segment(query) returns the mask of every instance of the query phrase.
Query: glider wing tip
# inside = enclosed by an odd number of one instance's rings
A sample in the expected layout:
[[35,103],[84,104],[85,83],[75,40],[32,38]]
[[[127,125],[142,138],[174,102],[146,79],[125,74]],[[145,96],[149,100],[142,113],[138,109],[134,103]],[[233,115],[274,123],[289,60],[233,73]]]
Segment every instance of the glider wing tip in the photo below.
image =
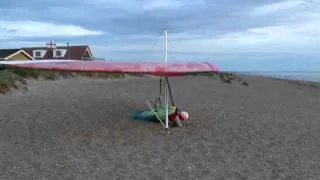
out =
[[215,65],[212,64],[212,63],[205,61],[202,62],[206,64],[210,67],[210,68],[212,71],[213,72],[219,72],[219,68]]

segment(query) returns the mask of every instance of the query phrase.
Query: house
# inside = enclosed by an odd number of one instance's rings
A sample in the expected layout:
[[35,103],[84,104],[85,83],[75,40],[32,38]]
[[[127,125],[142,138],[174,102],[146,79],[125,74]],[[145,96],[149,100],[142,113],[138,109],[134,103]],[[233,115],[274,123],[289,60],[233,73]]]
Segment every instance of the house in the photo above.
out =
[[24,51],[31,55],[34,59],[38,60],[45,59],[63,59],[82,60],[89,61],[95,59],[88,45],[68,46],[56,46],[56,45],[52,43],[48,43],[46,47],[26,47],[22,48]]
[[0,49],[0,61],[4,61],[17,60],[34,60],[34,58],[28,54],[28,53],[21,49]]

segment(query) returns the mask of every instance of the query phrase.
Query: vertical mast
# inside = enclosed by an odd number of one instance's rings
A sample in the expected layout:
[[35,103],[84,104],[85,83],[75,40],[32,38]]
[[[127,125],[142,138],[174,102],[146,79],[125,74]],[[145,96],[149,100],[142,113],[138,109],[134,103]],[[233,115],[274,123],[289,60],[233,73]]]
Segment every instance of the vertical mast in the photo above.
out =
[[[166,111],[166,129],[168,129],[168,119],[169,121],[168,116],[168,92],[167,87],[168,89],[168,82],[166,77],[165,95],[165,99]],[[166,64],[168,60],[167,57],[168,53],[167,52],[167,47],[168,49],[167,42],[167,29],[165,29],[165,62]]]
[[167,42],[167,31],[165,28],[165,61],[166,63],[168,59],[167,58],[168,53],[167,52],[168,47]]

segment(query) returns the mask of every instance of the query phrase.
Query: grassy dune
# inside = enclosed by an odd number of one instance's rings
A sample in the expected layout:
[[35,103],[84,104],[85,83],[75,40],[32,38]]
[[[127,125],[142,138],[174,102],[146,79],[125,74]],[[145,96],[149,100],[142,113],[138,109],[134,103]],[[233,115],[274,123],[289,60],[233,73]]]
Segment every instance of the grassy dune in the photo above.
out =
[[[105,78],[103,79],[118,78],[124,78],[130,76],[144,76],[139,74],[129,74],[131,75],[125,74],[102,73],[84,72],[69,72],[41,70],[22,69],[18,68],[10,68],[5,65],[0,65],[0,93],[5,94],[13,90],[27,90],[27,79],[46,80],[57,80],[63,78],[80,77]],[[216,79],[221,80],[226,83],[230,83],[234,80],[238,80],[240,82],[244,85],[248,85],[246,81],[245,81],[238,75],[233,73],[227,72],[223,72],[219,73],[190,73],[189,76],[210,76]]]
[[9,68],[5,65],[1,65],[0,68],[0,93],[3,94],[7,93],[13,90],[27,90],[27,80],[29,79],[42,80],[57,80],[63,78],[81,77],[103,78],[107,79],[114,78],[123,78],[127,76],[128,75],[122,74],[99,73],[81,72],[59,72],[55,71],[37,70],[24,69],[14,68]]

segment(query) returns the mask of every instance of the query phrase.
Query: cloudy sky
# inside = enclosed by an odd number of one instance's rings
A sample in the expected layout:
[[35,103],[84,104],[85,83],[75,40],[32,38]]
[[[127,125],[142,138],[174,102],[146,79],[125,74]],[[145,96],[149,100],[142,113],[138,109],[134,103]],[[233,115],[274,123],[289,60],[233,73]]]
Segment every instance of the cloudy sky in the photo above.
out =
[[111,59],[115,61],[143,60],[162,61],[164,57],[164,29],[168,28],[169,61],[207,61],[214,62],[223,69],[230,70],[320,70],[320,0],[191,0],[59,0],[2,0],[0,4],[0,48],[9,48],[25,46],[40,46],[45,45],[47,41],[52,40],[61,45],[65,45],[68,41],[72,44],[89,44],[95,55],[100,58]]

